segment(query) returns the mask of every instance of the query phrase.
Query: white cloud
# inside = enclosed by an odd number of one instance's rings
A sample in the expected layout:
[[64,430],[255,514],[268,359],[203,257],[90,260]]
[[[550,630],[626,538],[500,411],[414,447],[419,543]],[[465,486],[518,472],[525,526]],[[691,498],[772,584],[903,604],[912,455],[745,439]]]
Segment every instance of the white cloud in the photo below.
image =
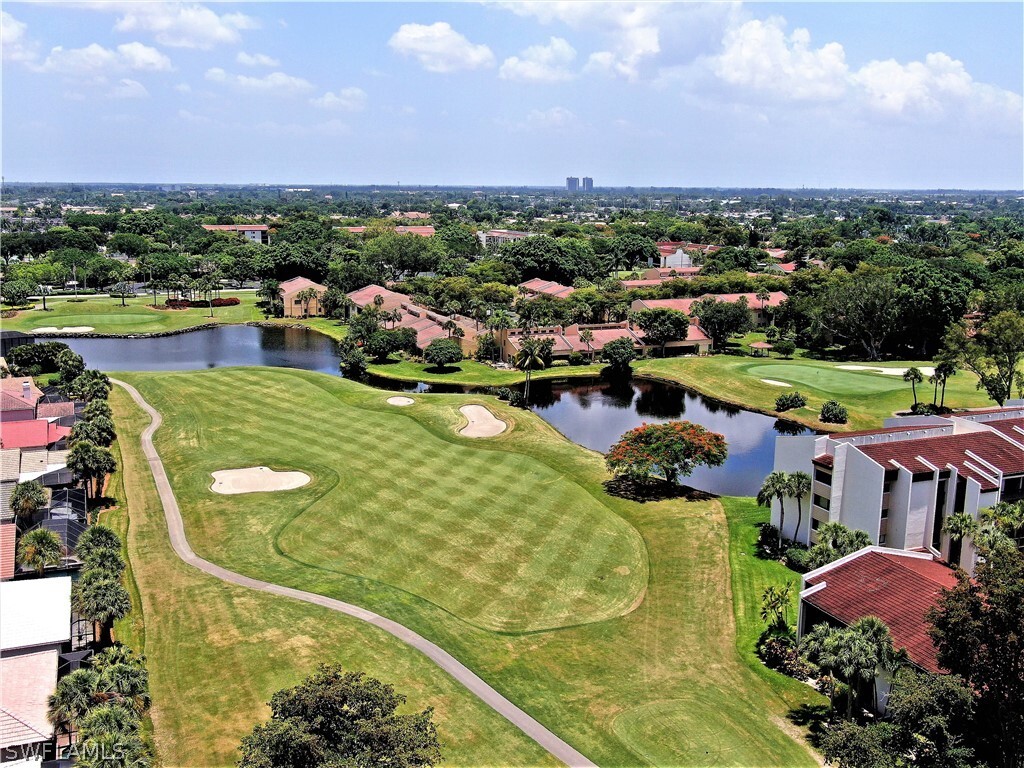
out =
[[327,109],[342,109],[348,111],[359,111],[365,108],[367,100],[367,94],[359,87],[346,87],[336,92],[327,92],[323,96],[309,100],[313,105],[319,107]]
[[787,36],[784,19],[773,17],[766,20],[749,20],[726,33],[721,53],[706,60],[710,71],[719,79],[756,97],[764,93],[774,100],[821,105],[843,104],[849,115],[920,120],[972,120],[1020,128],[1024,107],[1021,94],[974,80],[963,63],[942,52],[930,53],[921,61],[899,62],[893,59],[871,61],[855,70],[847,64],[843,45],[833,41],[815,49],[807,29],[797,29]]
[[255,66],[276,67],[280,65],[280,61],[262,53],[251,54],[241,51],[236,55],[236,61],[241,64],[247,66]]
[[559,105],[545,110],[533,110],[527,115],[525,127],[563,130],[578,124],[578,117],[571,111]]
[[111,72],[130,70],[139,71],[169,71],[173,69],[169,58],[156,49],[135,42],[120,45],[115,49],[108,49],[96,43],[77,49],[65,49],[60,46],[53,48],[43,63],[35,68],[39,71],[51,72],[78,77],[92,77],[101,76]]
[[27,25],[17,20],[5,11],[0,11],[0,50],[3,60],[10,61],[32,61],[36,55],[33,44],[28,40],[26,35]]
[[499,68],[499,76],[504,79],[532,82],[544,82],[549,83],[562,82],[573,78],[573,72],[567,68],[576,57],[576,50],[563,38],[551,37],[548,45],[537,45],[526,48],[520,55],[507,58]]
[[894,60],[872,61],[853,74],[852,81],[860,88],[864,103],[870,110],[889,116],[911,116],[918,115],[940,117],[952,110],[964,111],[997,119],[1002,117],[1017,121],[1020,126],[1022,101],[1019,94],[987,84],[976,82],[967,71],[963,63],[943,53],[928,53],[923,62],[917,61],[902,64]]
[[339,137],[350,134],[350,127],[341,120],[333,119],[318,123],[282,123],[274,121],[266,121],[259,123],[254,126],[256,130],[271,135],[298,138],[317,136]]
[[191,86],[187,83],[182,82],[175,85],[174,90],[180,93],[190,93],[192,90]]
[[457,32],[446,22],[437,22],[431,25],[413,24],[403,24],[389,40],[389,46],[400,55],[415,57],[422,67],[428,71],[438,73],[447,73],[493,66],[495,56],[488,46],[481,44],[474,44],[461,34]]
[[835,41],[815,50],[810,44],[810,33],[805,29],[796,29],[788,38],[784,31],[785,22],[777,16],[764,21],[751,20],[726,33],[722,53],[713,60],[713,70],[718,77],[730,84],[761,91],[767,91],[789,99],[822,101],[840,98],[846,90],[848,69],[843,47]]
[[121,80],[112,90],[109,95],[113,98],[124,99],[130,99],[145,98],[149,96],[149,92],[142,84],[135,80],[126,78]]
[[115,23],[115,30],[123,32],[145,31],[152,34],[159,43],[172,47],[208,49],[221,44],[236,44],[241,40],[240,31],[259,28],[259,20],[241,13],[229,13],[219,14],[202,5],[194,3],[152,2],[95,2],[90,6],[97,10],[115,11],[122,14]]
[[262,77],[254,77],[229,73],[221,68],[210,68],[205,74],[205,78],[210,81],[229,85],[243,91],[258,92],[269,92],[290,93],[305,92],[313,89],[313,85],[305,79],[280,72],[274,72]]

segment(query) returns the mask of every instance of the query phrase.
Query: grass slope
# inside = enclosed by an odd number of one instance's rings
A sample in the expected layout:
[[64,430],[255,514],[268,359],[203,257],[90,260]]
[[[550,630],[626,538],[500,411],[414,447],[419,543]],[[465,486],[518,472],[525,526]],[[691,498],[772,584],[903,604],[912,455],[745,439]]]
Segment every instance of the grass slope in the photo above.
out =
[[[668,500],[641,504],[605,494],[602,458],[567,441],[535,415],[474,396],[417,396],[417,406],[398,410],[383,404],[387,394],[329,376],[276,369],[239,369],[175,374],[125,374],[167,419],[156,440],[178,494],[191,543],[201,555],[239,572],[358,603],[398,620],[447,648],[515,702],[601,765],[815,765],[810,752],[780,728],[789,703],[746,665],[737,651],[729,568],[729,531],[719,502]],[[241,466],[257,464],[280,449],[267,446],[287,437],[292,448],[279,467],[307,470],[316,480],[282,504],[264,494],[211,499],[208,470],[244,448]],[[482,401],[514,427],[497,439],[475,441],[457,436],[458,405]],[[190,712],[211,726],[195,739],[212,738],[219,710],[208,701],[188,701],[188,686],[181,685],[184,702],[166,701],[164,707]],[[229,716],[235,732],[252,719],[254,693],[242,681],[224,682],[223,700],[239,699],[241,714]],[[488,585],[512,535],[535,552],[520,552],[508,584]],[[235,626],[248,614],[207,611],[199,599],[195,619],[213,631],[221,621]],[[185,646],[156,653],[147,622],[147,653],[185,665],[194,652]],[[231,421],[208,412],[204,399],[220,400],[228,390],[235,402]],[[625,584],[646,586],[643,600],[629,613],[621,610]],[[638,532],[648,572],[637,572],[625,558]],[[564,614],[566,599],[579,606],[576,624],[539,630]],[[182,719],[167,721],[168,739],[187,740],[190,726]],[[495,588],[511,593],[477,610],[463,593],[493,597]],[[224,660],[244,669],[246,661],[235,659],[235,639],[219,644]],[[347,488],[360,483],[365,497],[341,507]],[[401,510],[408,497],[426,520],[412,519]],[[421,503],[445,485],[446,504]],[[361,549],[372,545],[380,562],[371,574],[369,559]],[[162,600],[160,584],[153,583],[150,600]],[[486,531],[485,521],[514,526]],[[576,531],[570,538],[554,530],[567,525]],[[310,624],[295,615],[297,634]],[[282,643],[293,633],[282,623]],[[449,527],[439,536],[436,520]],[[593,522],[578,527],[580,515]],[[456,462],[473,466],[467,474]]]
[[119,429],[123,463],[112,487],[120,505],[104,517],[125,536],[132,565],[133,616],[115,627],[119,637],[147,654],[154,702],[152,714],[159,757],[163,765],[233,766],[240,737],[270,713],[265,704],[275,690],[296,683],[320,662],[340,663],[387,681],[408,697],[407,711],[434,706],[447,766],[555,765],[555,761],[519,731],[482,704],[429,661],[390,636],[363,623],[328,610],[223,583],[182,563],[170,548],[162,512],[149,468],[137,441],[149,418],[118,387],[110,394]]
[[[862,429],[877,427],[895,412],[908,410],[913,402],[911,387],[898,376],[869,371],[840,370],[839,363],[798,357],[791,360],[761,358],[724,354],[698,358],[647,359],[634,364],[636,373],[679,383],[707,395],[742,406],[773,413],[775,400],[780,394],[797,390],[808,398],[808,406],[781,414],[786,418],[799,421],[816,428],[834,431]],[[945,404],[953,408],[981,407],[994,405],[985,392],[976,390],[977,378],[969,372],[961,371],[947,384]],[[838,400],[849,409],[849,423],[845,425],[823,425],[817,418],[822,402],[830,399]],[[887,361],[876,365],[889,368],[933,365],[926,361]],[[931,402],[932,386],[926,382],[917,388],[919,400]],[[765,383],[763,378],[792,384],[786,388]]]

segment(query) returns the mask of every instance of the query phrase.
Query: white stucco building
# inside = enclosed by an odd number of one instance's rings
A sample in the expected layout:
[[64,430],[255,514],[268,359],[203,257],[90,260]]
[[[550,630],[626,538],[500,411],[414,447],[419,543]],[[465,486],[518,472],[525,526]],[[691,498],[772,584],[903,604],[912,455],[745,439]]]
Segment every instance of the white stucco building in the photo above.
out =
[[969,541],[955,543],[943,530],[945,520],[954,513],[967,512],[977,519],[978,511],[1000,502],[1024,499],[1024,401],[1012,401],[1004,408],[960,413],[949,417],[910,417],[889,419],[881,430],[776,438],[774,470],[787,472],[804,471],[813,478],[811,493],[801,500],[801,515],[795,499],[785,499],[784,520],[778,500],[772,504],[772,524],[782,527],[783,537],[810,545],[816,541],[818,527],[824,522],[837,521],[852,529],[866,531],[873,544],[904,550],[923,550],[973,570],[975,554]]

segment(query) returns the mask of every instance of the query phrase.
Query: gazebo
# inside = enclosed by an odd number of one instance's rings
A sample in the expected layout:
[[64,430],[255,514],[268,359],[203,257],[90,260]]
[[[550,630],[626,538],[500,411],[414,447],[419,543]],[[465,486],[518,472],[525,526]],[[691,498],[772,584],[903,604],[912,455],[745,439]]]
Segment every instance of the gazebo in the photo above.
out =
[[749,345],[752,356],[756,357],[763,356],[770,357],[770,352],[773,348],[772,344],[765,342],[754,342]]

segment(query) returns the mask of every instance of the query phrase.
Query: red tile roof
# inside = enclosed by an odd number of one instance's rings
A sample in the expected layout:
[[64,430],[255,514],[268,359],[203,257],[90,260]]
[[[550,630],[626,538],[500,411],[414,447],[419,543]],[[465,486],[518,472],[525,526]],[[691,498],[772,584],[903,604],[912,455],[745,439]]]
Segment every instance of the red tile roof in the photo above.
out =
[[1016,419],[995,420],[982,423],[1013,440],[1019,443],[1024,442],[1024,418],[1014,418]]
[[41,419],[7,422],[0,433],[0,448],[41,448],[57,442],[70,434],[71,429],[54,424]]
[[361,308],[373,304],[374,297],[380,294],[384,299],[383,308],[390,309],[397,307],[403,303],[410,301],[410,297],[404,294],[392,291],[384,287],[375,284],[371,284],[355,291],[349,292],[348,297],[357,307]]
[[[435,235],[435,228],[429,225],[417,226],[400,226],[394,228],[395,234],[410,234],[428,237]],[[367,230],[367,226],[347,226],[342,228],[354,234],[362,234]]]
[[935,605],[943,589],[956,585],[956,577],[951,569],[931,559],[916,557],[901,553],[866,550],[861,554],[824,572],[805,578],[808,585],[826,584],[823,588],[801,599],[847,625],[867,616],[877,616],[889,627],[896,648],[905,648],[914,663],[931,673],[940,673],[935,649],[927,633],[926,612]]
[[[710,294],[701,297],[677,299],[640,299],[644,306],[649,309],[660,308],[674,309],[689,314],[693,304],[700,300],[709,296],[721,302],[734,303],[744,296],[752,310],[761,310],[761,303],[756,297],[756,293],[730,293],[728,294]],[[769,300],[765,302],[765,307],[778,307],[788,298],[786,293],[779,291],[770,292]]]
[[303,290],[311,287],[321,291],[327,291],[326,287],[304,277],[296,277],[280,283],[279,289],[279,293],[284,295]]
[[37,408],[37,418],[58,418],[68,416],[73,416],[75,413],[75,403],[70,401],[61,401],[63,402],[40,403]]
[[544,280],[540,278],[534,278],[519,284],[523,288],[532,293],[541,293],[558,298],[564,298],[573,293],[575,289],[570,286],[566,286],[556,282]]
[[948,465],[955,466],[960,474],[973,478],[979,482],[983,490],[995,490],[996,486],[989,478],[971,469],[967,464],[973,464],[984,469],[986,475],[991,473],[984,464],[968,454],[974,454],[997,468],[1004,474],[1024,474],[1024,451],[999,434],[988,432],[973,432],[954,435],[929,437],[875,444],[857,446],[860,451],[887,469],[900,465],[914,473],[925,473],[933,471],[921,458],[942,470]]
[[8,412],[27,411],[32,412],[34,409],[34,404],[5,391],[0,393],[0,412]]

